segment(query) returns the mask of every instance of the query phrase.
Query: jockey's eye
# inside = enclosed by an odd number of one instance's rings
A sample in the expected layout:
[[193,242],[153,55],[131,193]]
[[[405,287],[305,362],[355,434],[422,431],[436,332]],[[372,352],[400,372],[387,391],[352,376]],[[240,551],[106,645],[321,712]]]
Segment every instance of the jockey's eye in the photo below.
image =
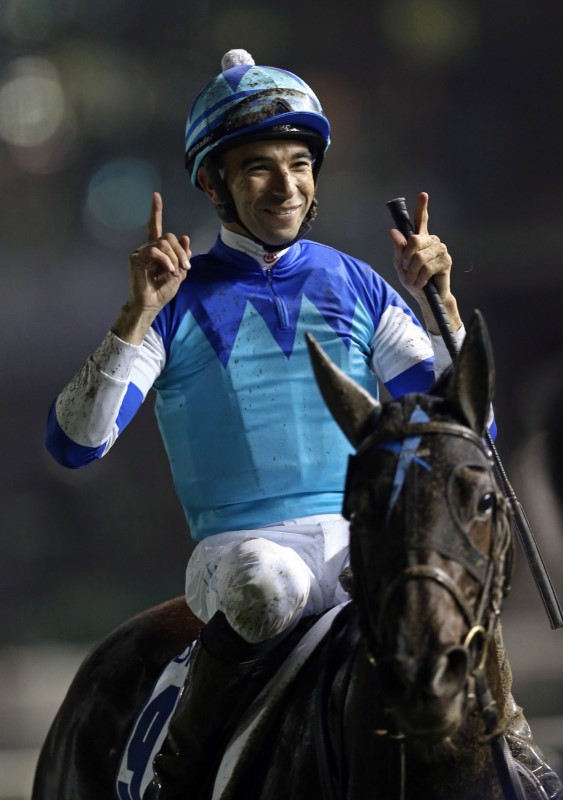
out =
[[490,492],[487,492],[480,498],[477,509],[479,514],[487,514],[493,510],[496,503],[496,499],[494,493]]

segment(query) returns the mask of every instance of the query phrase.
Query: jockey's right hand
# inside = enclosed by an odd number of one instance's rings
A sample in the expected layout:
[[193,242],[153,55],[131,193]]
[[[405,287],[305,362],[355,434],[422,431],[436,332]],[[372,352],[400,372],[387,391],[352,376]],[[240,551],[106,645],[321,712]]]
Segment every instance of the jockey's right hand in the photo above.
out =
[[160,194],[155,192],[152,199],[151,211],[147,223],[148,241],[132,253],[129,260],[129,290],[128,299],[112,329],[115,334],[124,340],[133,344],[140,344],[152,322],[165,305],[172,300],[189,271],[191,254],[189,237],[185,235],[178,237],[171,233],[162,234],[163,201]]
[[148,239],[146,244],[142,245],[131,254],[129,262],[130,272],[130,281],[129,304],[140,309],[156,308],[158,313],[176,294],[190,267],[191,250],[189,237],[185,235],[178,237],[171,233],[162,234],[163,201],[160,194],[155,192],[152,199],[151,211],[147,224]]

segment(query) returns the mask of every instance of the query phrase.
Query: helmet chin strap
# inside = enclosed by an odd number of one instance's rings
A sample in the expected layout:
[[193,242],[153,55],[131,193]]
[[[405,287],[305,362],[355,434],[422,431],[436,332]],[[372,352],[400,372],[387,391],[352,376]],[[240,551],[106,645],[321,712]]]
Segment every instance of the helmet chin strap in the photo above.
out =
[[251,239],[264,248],[266,252],[274,253],[287,248],[291,246],[306,235],[311,229],[311,224],[304,219],[295,238],[289,242],[281,244],[272,244],[265,242],[255,235],[242,221],[239,217],[234,201],[213,159],[208,157],[205,164],[205,168],[214,190],[218,196],[219,202],[214,204],[219,217],[223,223],[229,223],[233,222],[240,226],[248,235]]

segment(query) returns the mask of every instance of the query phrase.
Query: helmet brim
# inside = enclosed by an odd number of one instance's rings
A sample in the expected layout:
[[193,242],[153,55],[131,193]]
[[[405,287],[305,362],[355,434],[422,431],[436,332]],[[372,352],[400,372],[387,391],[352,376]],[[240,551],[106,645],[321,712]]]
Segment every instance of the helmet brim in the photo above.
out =
[[197,173],[205,157],[211,155],[218,156],[234,148],[252,141],[279,139],[287,139],[305,141],[316,158],[322,156],[330,144],[330,127],[328,121],[320,115],[309,112],[292,112],[278,115],[272,119],[264,120],[236,131],[231,134],[223,135],[216,145],[210,144],[203,150],[190,158],[190,153],[186,154],[185,166],[189,173],[194,186],[200,188],[197,178]]

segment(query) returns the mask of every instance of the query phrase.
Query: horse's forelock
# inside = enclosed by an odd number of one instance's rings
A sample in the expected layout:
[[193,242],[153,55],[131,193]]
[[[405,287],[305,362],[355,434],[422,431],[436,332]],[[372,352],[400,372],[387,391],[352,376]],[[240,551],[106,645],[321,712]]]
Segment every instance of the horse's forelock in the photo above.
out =
[[414,393],[405,395],[382,406],[377,416],[377,426],[370,433],[376,431],[384,435],[386,428],[396,430],[410,422],[414,410],[418,408],[427,413],[430,418],[444,421],[452,419],[452,410],[443,394],[432,391],[428,393]]

